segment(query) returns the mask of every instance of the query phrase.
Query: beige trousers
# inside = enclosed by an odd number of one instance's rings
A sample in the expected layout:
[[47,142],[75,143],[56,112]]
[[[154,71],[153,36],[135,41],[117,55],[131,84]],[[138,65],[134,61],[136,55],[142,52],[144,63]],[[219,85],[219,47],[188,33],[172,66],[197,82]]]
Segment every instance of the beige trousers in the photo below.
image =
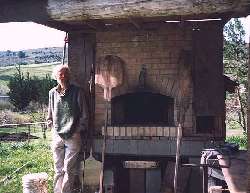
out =
[[56,132],[52,132],[52,148],[54,163],[54,169],[55,173],[54,180],[54,193],[76,193],[80,192],[80,185],[79,181],[80,173],[80,166],[81,162],[80,158],[81,144],[81,140],[80,133],[78,132],[73,135],[70,139],[65,140],[60,137]]

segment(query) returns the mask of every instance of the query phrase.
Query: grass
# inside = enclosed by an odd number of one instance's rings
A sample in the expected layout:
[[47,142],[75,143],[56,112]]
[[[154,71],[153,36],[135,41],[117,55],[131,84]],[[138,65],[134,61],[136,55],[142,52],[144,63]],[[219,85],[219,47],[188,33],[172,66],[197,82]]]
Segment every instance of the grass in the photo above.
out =
[[33,113],[26,113],[14,112],[8,109],[9,110],[3,109],[1,109],[0,114],[0,124],[6,124],[13,123],[18,124],[23,123],[32,122],[41,121],[39,120],[34,120],[33,116],[32,118]]
[[[51,74],[53,67],[60,63],[46,63],[42,64],[35,64],[25,65],[21,65],[21,70],[25,76],[27,73],[27,72],[31,75],[29,76],[45,77],[47,73],[48,74]],[[4,67],[0,67],[0,93],[5,94],[8,92],[8,87],[7,85],[9,80],[17,71],[15,66],[8,66]]]
[[[0,145],[0,181],[7,176],[10,175],[12,177],[3,184],[0,184],[0,192],[7,193],[22,193],[22,177],[29,173],[36,173],[45,172],[49,175],[48,184],[49,192],[53,192],[52,190],[53,172],[53,163],[52,156],[50,148],[50,143],[51,137],[50,135],[45,139],[39,139],[31,140],[30,143],[24,142],[1,142]],[[16,173],[13,174],[14,171],[22,166],[27,163],[28,164]],[[42,135],[41,131],[36,133],[32,133],[32,135],[36,135],[40,136]]]
[[238,144],[239,145],[239,149],[243,150],[247,150],[247,135],[245,134],[241,136],[230,136],[226,138],[226,142]]
[[[54,66],[59,63],[46,63],[42,64],[35,64],[25,65],[21,65],[21,70],[25,75],[28,71],[29,72],[31,76],[35,76],[42,77],[46,75],[46,74],[50,74],[52,70],[53,66]],[[5,67],[0,67],[0,80],[8,80],[10,76],[11,76],[17,71],[15,66],[9,66]]]

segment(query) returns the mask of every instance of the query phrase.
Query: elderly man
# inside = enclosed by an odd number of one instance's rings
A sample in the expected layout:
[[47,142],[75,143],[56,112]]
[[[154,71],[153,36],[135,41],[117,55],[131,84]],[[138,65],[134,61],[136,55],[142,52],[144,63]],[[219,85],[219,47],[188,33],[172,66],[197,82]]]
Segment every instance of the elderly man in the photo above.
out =
[[80,154],[82,143],[80,132],[87,130],[87,107],[84,98],[82,90],[78,87],[70,83],[70,79],[69,68],[65,65],[56,66],[56,67],[53,71],[52,76],[58,81],[58,85],[49,91],[48,118],[47,117],[48,125],[52,127],[52,150],[53,154],[55,175],[54,180],[54,193],[72,193],[79,192],[80,188],[79,178],[80,170],[80,161],[81,163]]

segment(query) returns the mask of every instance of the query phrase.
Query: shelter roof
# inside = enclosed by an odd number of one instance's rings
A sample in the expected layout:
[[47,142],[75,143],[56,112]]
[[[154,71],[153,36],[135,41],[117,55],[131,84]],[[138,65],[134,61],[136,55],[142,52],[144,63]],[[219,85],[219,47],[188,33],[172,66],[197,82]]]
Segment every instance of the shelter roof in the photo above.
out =
[[156,21],[179,20],[196,19],[219,18],[227,20],[233,17],[242,17],[250,14],[250,0],[169,0],[90,0],[36,0],[35,2],[32,0],[2,0],[0,3],[1,10],[0,17],[0,22],[27,21],[32,21],[50,26],[59,29],[67,31],[80,29],[82,26],[86,26],[91,29],[100,28],[111,22],[126,23],[132,23],[135,27],[139,27],[141,23]]

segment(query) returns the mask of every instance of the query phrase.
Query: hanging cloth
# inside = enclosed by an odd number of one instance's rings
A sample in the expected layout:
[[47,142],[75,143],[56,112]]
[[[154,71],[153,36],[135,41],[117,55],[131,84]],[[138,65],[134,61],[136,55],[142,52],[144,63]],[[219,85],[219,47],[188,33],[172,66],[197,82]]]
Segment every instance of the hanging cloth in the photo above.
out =
[[99,62],[97,64],[96,69],[95,80],[96,84],[100,85],[104,90],[104,99],[108,101],[112,100],[111,99],[111,94],[112,88],[116,87],[122,84],[123,80],[123,62],[121,58],[116,56],[110,55],[108,55],[103,58],[101,58]]

